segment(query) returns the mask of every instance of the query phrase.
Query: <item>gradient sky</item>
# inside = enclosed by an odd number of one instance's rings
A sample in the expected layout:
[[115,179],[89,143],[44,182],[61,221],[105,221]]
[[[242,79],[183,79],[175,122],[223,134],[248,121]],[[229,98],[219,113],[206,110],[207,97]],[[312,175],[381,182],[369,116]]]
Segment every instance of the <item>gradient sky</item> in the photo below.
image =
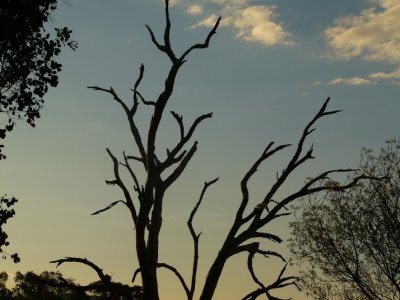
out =
[[[399,138],[400,84],[400,0],[269,0],[207,0],[199,1],[179,0],[171,7],[172,43],[178,53],[195,42],[202,42],[216,16],[223,15],[223,22],[213,38],[209,49],[193,52],[179,74],[174,95],[167,109],[183,114],[186,124],[202,113],[214,112],[214,117],[202,123],[193,139],[199,140],[199,149],[183,176],[167,194],[161,244],[160,260],[175,265],[188,279],[192,254],[192,242],[186,226],[186,221],[205,181],[220,176],[220,181],[210,189],[195,219],[195,229],[202,232],[200,250],[199,289],[203,283],[206,271],[216,254],[240,200],[239,181],[270,140],[279,143],[296,143],[304,126],[313,116],[328,96],[332,97],[330,109],[343,109],[342,113],[321,120],[309,142],[314,144],[316,158],[294,174],[282,194],[292,191],[304,182],[306,178],[328,169],[357,166],[361,147],[379,149],[387,138]],[[15,266],[10,260],[2,261],[2,269],[8,272],[56,270],[48,261],[66,256],[86,257],[99,265],[116,280],[128,283],[137,264],[135,257],[133,227],[127,211],[121,206],[98,216],[89,216],[95,211],[122,197],[120,190],[105,185],[104,180],[113,178],[111,162],[105,150],[108,146],[120,159],[123,152],[137,154],[124,115],[119,106],[107,95],[85,89],[90,85],[114,88],[120,96],[131,102],[130,89],[137,77],[140,64],[144,63],[146,73],[140,90],[149,99],[154,99],[162,88],[169,62],[152,44],[144,25],[149,24],[157,36],[162,36],[164,21],[163,3],[159,0],[71,0],[69,6],[62,1],[49,26],[69,26],[74,32],[73,38],[80,43],[76,53],[66,49],[61,58],[63,65],[59,86],[48,93],[42,117],[34,129],[22,124],[5,140],[7,160],[0,162],[1,193],[14,194],[20,201],[16,207],[17,215],[7,225],[12,249],[18,251],[23,261]],[[239,299],[256,286],[251,283],[246,267],[246,258],[241,256],[229,262],[219,286],[215,299]],[[251,183],[254,206],[273,182],[276,172],[281,170],[293,152],[292,148],[265,163]],[[178,139],[178,128],[171,115],[166,113],[157,145],[161,154]],[[184,299],[184,295],[176,279],[165,271],[160,271],[160,291],[163,300]],[[94,272],[84,266],[65,265],[58,269],[82,284],[97,280]],[[280,263],[272,258],[265,262],[257,259],[257,272],[268,281],[278,275]],[[288,218],[274,224],[270,230],[289,238]],[[147,129],[148,109],[141,104],[137,122],[143,132]],[[289,288],[278,295],[303,299],[302,295]],[[286,244],[270,246],[287,254]]]

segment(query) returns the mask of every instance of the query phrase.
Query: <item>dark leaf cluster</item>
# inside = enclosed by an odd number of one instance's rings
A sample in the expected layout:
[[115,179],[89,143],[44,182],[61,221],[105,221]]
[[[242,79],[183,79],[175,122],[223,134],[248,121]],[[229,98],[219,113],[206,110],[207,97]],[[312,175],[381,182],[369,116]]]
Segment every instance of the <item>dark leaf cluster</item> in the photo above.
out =
[[7,233],[4,231],[3,227],[7,222],[7,221],[15,215],[15,211],[12,207],[18,200],[14,197],[7,197],[7,195],[1,197],[0,202],[0,255],[1,253],[3,259],[5,259],[9,256],[15,263],[19,263],[20,259],[17,253],[11,254],[10,254],[3,250],[3,247],[7,247],[9,245]]
[[[0,5],[0,135],[0,139],[5,139],[7,132],[13,131],[17,120],[25,121],[34,128],[36,119],[40,118],[40,111],[44,102],[44,97],[49,87],[56,87],[58,83],[58,74],[61,70],[62,65],[55,59],[61,52],[62,47],[66,46],[75,50],[78,44],[71,40],[71,31],[67,28],[56,28],[54,34],[49,34],[44,26],[49,19],[51,12],[57,8],[57,0],[1,0]],[[0,148],[0,159],[6,158]]]

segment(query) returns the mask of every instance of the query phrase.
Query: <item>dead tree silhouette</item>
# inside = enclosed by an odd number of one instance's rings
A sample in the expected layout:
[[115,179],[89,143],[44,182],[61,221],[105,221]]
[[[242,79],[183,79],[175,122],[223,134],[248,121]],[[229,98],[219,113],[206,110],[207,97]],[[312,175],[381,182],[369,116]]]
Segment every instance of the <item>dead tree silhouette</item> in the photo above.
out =
[[[159,261],[159,237],[161,228],[165,193],[182,174],[197,150],[198,144],[197,140],[188,146],[196,129],[201,122],[212,117],[212,113],[204,114],[195,119],[188,130],[184,127],[183,117],[175,112],[171,112],[179,126],[180,138],[172,149],[167,149],[167,157],[163,160],[157,155],[155,147],[160,124],[174,89],[176,77],[180,69],[187,61],[192,51],[207,48],[220,23],[221,18],[217,19],[215,24],[203,42],[191,46],[180,55],[173,50],[170,39],[171,25],[168,0],[165,0],[166,25],[164,31],[163,42],[158,41],[152,29],[146,25],[152,41],[157,48],[168,57],[172,64],[165,80],[165,84],[156,101],[148,101],[138,89],[144,75],[144,66],[140,65],[140,72],[132,90],[134,102],[130,105],[119,97],[114,89],[92,86],[88,88],[109,94],[122,108],[127,118],[130,130],[137,147],[138,156],[124,154],[121,162],[108,148],[107,151],[113,163],[114,178],[106,183],[120,187],[125,199],[114,202],[93,214],[102,213],[120,203],[126,206],[130,213],[135,229],[136,251],[139,267],[134,273],[133,280],[140,274],[143,287],[143,300],[159,300],[157,268],[165,268],[176,275],[184,290],[188,300],[193,300],[196,289],[200,234],[195,231],[192,222],[207,190],[218,178],[205,183],[199,199],[190,215],[187,223],[194,243],[194,250],[192,270],[189,282],[173,265]],[[314,117],[306,126],[295,148],[295,152],[283,171],[276,176],[276,180],[258,205],[251,205],[248,184],[262,163],[278,152],[289,147],[289,143],[276,146],[274,142],[269,143],[259,157],[249,169],[241,181],[241,199],[233,223],[208,272],[201,290],[200,300],[212,299],[226,263],[232,257],[240,253],[248,253],[247,266],[251,277],[258,286],[256,290],[244,295],[242,299],[255,299],[261,295],[265,295],[270,299],[279,299],[270,294],[275,290],[291,285],[296,285],[297,277],[285,275],[286,265],[282,268],[275,281],[265,285],[258,277],[253,268],[253,260],[255,256],[276,257],[285,262],[284,258],[280,253],[263,249],[259,240],[281,243],[283,238],[266,231],[272,221],[290,214],[286,206],[304,196],[325,190],[346,190],[365,177],[362,175],[345,184],[334,186],[327,184],[330,175],[337,173],[349,173],[352,169],[339,169],[326,171],[309,180],[295,192],[279,200],[275,199],[278,190],[282,189],[288,177],[305,162],[313,158],[313,146],[304,152],[306,138],[316,129],[312,128],[320,118],[340,112],[337,110],[327,111],[328,98]],[[142,135],[135,121],[135,116],[140,102],[152,111],[146,143],[142,140]],[[109,279],[98,266],[86,259],[70,257],[51,261],[59,265],[68,262],[82,263],[94,269],[104,283],[110,284]],[[141,184],[131,164],[132,160],[139,163],[147,174],[145,182]],[[120,175],[120,167],[126,168],[134,183],[134,190],[130,191]]]

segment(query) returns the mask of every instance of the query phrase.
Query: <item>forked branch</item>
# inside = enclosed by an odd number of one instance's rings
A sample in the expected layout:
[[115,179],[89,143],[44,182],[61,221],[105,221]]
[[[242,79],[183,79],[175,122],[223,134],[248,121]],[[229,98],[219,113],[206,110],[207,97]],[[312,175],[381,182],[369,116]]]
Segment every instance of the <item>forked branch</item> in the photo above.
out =
[[189,130],[186,135],[183,122],[183,117],[172,111],[171,113],[177,121],[180,129],[180,136],[181,136],[180,140],[177,144],[172,150],[173,151],[168,151],[168,155],[165,161],[161,165],[161,172],[163,171],[175,163],[184,157],[180,155],[178,159],[176,157],[182,149],[191,138],[195,131],[198,125],[204,120],[212,117],[212,113],[203,114],[195,119]]
[[115,180],[111,181],[106,181],[106,183],[111,184],[116,184],[122,191],[124,195],[125,199],[125,203],[129,209],[131,213],[133,220],[136,225],[137,221],[137,213],[131,196],[129,191],[123,182],[120,176],[119,171],[119,163],[117,159],[107,147],[107,152],[111,158],[113,162],[114,168],[114,172]]
[[258,284],[260,288],[247,295],[242,299],[255,299],[260,295],[264,294],[270,299],[277,299],[270,295],[271,290],[290,285],[296,284],[297,278],[292,276],[286,277],[282,276],[286,266],[273,284],[265,285],[258,279],[253,269],[253,258],[257,253],[267,256],[274,256],[284,259],[281,255],[275,252],[264,251],[260,250],[258,242],[247,243],[251,239],[264,239],[276,242],[283,241],[279,236],[262,231],[273,219],[291,214],[286,207],[298,198],[323,191],[336,190],[345,190],[355,185],[360,180],[368,178],[363,175],[355,178],[349,183],[333,185],[324,183],[332,173],[347,173],[354,170],[348,169],[340,169],[327,171],[306,183],[296,192],[279,200],[273,198],[294,170],[313,157],[313,145],[304,153],[303,149],[307,137],[314,131],[313,126],[322,117],[340,112],[340,110],[327,111],[327,105],[331,99],[329,97],[323,104],[321,108],[306,126],[301,135],[293,155],[282,172],[278,174],[275,182],[266,193],[263,200],[245,214],[246,209],[250,201],[249,197],[248,183],[262,163],[276,153],[290,145],[282,145],[275,147],[273,142],[269,143],[261,155],[246,173],[241,182],[242,199],[236,214],[235,220],[208,274],[200,299],[208,300],[212,298],[226,261],[235,254],[246,251],[249,253],[248,260],[248,268],[253,281]]
[[201,204],[205,194],[208,188],[219,180],[219,178],[215,178],[215,179],[208,182],[205,182],[198,201],[197,202],[192,210],[188,220],[187,225],[191,234],[193,240],[194,248],[193,257],[192,274],[191,283],[188,300],[192,300],[193,298],[196,287],[196,281],[198,264],[199,254],[199,240],[201,233],[197,234],[194,229],[193,224],[193,220],[196,213]]
[[221,17],[219,17],[216,22],[214,26],[206,38],[204,43],[195,44],[185,51],[179,60],[183,62],[188,54],[195,49],[201,49],[208,48],[211,37],[215,34],[218,27],[220,23],[221,19]]
[[[157,268],[165,268],[169,270],[174,273],[175,276],[177,277],[183,288],[184,289],[187,296],[189,299],[190,292],[188,287],[183,277],[178,270],[174,267],[166,263],[157,263]],[[132,282],[135,282],[137,276],[142,272],[141,268],[137,268],[134,273],[132,278]]]
[[212,37],[216,32],[221,20],[221,17],[218,18],[215,24],[212,29],[207,36],[204,42],[202,43],[195,44],[188,48],[178,59],[175,54],[171,46],[170,39],[170,33],[171,25],[169,13],[169,0],[165,0],[165,6],[166,24],[164,34],[164,45],[160,44],[157,40],[153,31],[149,25],[145,25],[151,37],[151,40],[160,51],[166,53],[168,57],[169,57],[173,64],[180,64],[184,63],[187,56],[191,52],[195,49],[201,49],[208,48],[210,41]]
[[[137,127],[133,119],[133,117],[136,111],[138,103],[135,95],[140,95],[141,99],[142,98],[139,93],[134,91],[134,102],[131,109],[129,109],[125,102],[118,96],[112,87],[108,89],[103,88],[96,86],[89,86],[88,88],[93,90],[100,91],[107,93],[113,96],[113,98],[116,102],[120,104],[126,114],[129,121],[131,131],[135,142],[138,148],[141,155],[142,162],[145,163],[147,155],[142,142],[141,136]],[[139,78],[135,85],[140,83],[143,73],[144,67],[141,67],[140,72]]]
[[261,287],[258,289],[248,294],[244,297],[243,296],[242,300],[254,300],[258,298],[258,297],[262,295],[266,295],[269,300],[284,300],[284,299],[273,296],[269,293],[273,290],[282,288],[288,286],[292,285],[295,286],[299,291],[300,289],[297,283],[299,279],[298,277],[294,276],[283,277],[283,275],[286,270],[287,264],[286,264],[281,271],[278,277],[275,281],[275,282],[265,287]]
[[118,204],[118,203],[122,203],[126,205],[126,202],[122,200],[119,200],[115,201],[110,204],[106,207],[97,211],[96,211],[90,215],[96,215],[106,211],[110,209],[114,206]]

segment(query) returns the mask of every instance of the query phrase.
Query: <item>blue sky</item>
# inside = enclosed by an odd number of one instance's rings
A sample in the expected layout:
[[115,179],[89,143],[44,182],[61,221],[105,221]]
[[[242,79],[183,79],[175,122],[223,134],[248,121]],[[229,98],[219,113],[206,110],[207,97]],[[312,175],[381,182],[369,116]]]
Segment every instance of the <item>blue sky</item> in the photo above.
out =
[[[342,113],[322,119],[309,142],[314,144],[316,159],[294,174],[281,194],[290,192],[303,183],[305,179],[327,169],[357,166],[360,149],[365,146],[378,150],[388,138],[399,138],[400,88],[400,0],[340,0],[334,1],[306,0],[288,1],[213,0],[195,1],[179,0],[171,8],[173,48],[179,53],[195,42],[203,42],[214,16],[222,15],[223,21],[209,48],[192,53],[178,77],[173,97],[167,109],[183,114],[186,124],[202,113],[214,112],[214,117],[201,124],[194,138],[199,141],[199,150],[180,181],[167,193],[162,241],[161,259],[177,266],[185,275],[189,274],[192,246],[185,223],[205,181],[220,176],[220,182],[210,190],[195,220],[197,230],[202,231],[199,284],[203,282],[206,270],[219,247],[240,199],[239,181],[270,140],[279,143],[296,143],[303,128],[328,96],[332,97],[331,109],[343,109]],[[19,199],[16,216],[7,227],[12,245],[20,254],[22,261],[18,266],[4,260],[1,267],[8,272],[54,270],[48,261],[65,256],[83,256],[96,262],[116,280],[128,282],[137,265],[134,255],[133,226],[122,206],[98,216],[89,216],[93,212],[122,197],[119,191],[104,184],[104,180],[112,177],[112,165],[104,149],[108,147],[120,158],[123,150],[132,155],[136,152],[123,113],[115,102],[106,95],[86,89],[90,85],[114,88],[123,99],[131,100],[130,89],[137,77],[140,64],[144,63],[146,73],[140,90],[150,100],[155,98],[161,90],[170,61],[152,45],[144,24],[150,25],[157,36],[162,37],[164,22],[163,2],[158,0],[87,0],[83,1],[71,0],[69,6],[61,3],[49,26],[69,26],[80,46],[76,52],[65,50],[61,58],[63,68],[59,86],[48,93],[42,119],[34,129],[22,124],[6,140],[7,160],[1,162],[2,193],[13,194]],[[245,257],[239,257],[229,263],[215,299],[236,299],[254,287],[245,269]],[[277,171],[282,169],[293,148],[265,163],[251,185],[254,204],[270,186]],[[166,114],[157,146],[161,153],[178,138],[178,128],[171,115]],[[161,292],[164,299],[183,299],[183,294],[175,280],[162,271]],[[60,271],[84,284],[96,280],[95,274],[81,266],[63,266]],[[270,280],[278,274],[279,262],[270,259],[267,264],[259,260],[257,270]],[[142,131],[146,131],[149,112],[143,104],[138,115],[138,123]],[[289,237],[287,226],[289,218],[268,229]],[[290,289],[280,295],[303,297]],[[270,247],[287,253],[284,245]]]

